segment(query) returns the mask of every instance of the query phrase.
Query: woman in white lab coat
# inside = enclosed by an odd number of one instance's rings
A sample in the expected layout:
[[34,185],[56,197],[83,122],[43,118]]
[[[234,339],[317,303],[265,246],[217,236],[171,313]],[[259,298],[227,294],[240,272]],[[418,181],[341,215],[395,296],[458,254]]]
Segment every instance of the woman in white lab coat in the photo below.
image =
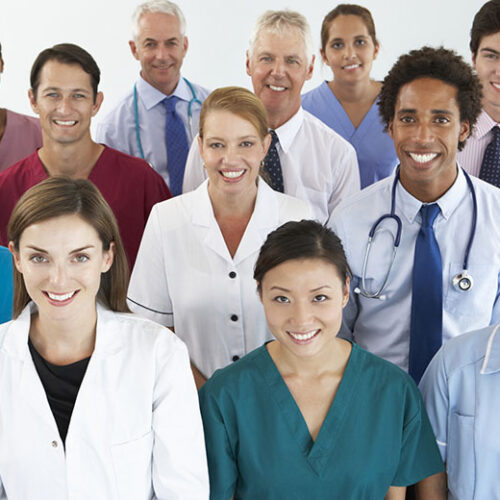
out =
[[8,227],[9,247],[14,257],[14,320],[0,327],[0,499],[151,499],[207,499],[208,487],[204,444],[196,394],[186,348],[181,341],[160,325],[126,313],[127,263],[114,216],[97,189],[88,181],[52,177],[27,191],[15,207]]
[[208,178],[198,189],[156,205],[150,215],[132,274],[128,295],[130,307],[136,312],[175,329],[175,333],[187,343],[198,388],[217,369],[230,364],[271,338],[253,280],[253,268],[258,252],[268,233],[287,221],[310,218],[310,207],[305,202],[272,190],[259,176],[260,167],[270,144],[266,111],[260,100],[248,90],[237,87],[215,89],[204,102],[201,110],[198,142]]

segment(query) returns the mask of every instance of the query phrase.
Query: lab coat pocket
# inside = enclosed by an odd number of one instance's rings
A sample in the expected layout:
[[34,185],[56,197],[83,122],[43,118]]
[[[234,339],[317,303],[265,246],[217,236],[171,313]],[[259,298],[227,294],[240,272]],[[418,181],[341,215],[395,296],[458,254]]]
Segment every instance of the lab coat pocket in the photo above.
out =
[[474,416],[466,416],[454,412],[450,415],[447,449],[447,466],[449,497],[451,499],[467,500],[472,499],[475,485],[475,465],[474,426]]
[[117,444],[112,445],[111,450],[117,485],[120,500],[127,499],[133,500],[152,497],[152,478],[151,474],[152,466],[152,456],[154,436],[153,430],[136,439]]

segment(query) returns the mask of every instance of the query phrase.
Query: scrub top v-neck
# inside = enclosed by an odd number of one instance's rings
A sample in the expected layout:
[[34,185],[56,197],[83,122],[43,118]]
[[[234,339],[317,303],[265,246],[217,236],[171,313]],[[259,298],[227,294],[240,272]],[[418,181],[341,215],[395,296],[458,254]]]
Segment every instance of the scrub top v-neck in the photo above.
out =
[[204,425],[211,484],[211,499],[290,499],[383,499],[391,485],[405,486],[443,470],[443,465],[417,388],[405,373],[393,365],[354,345],[342,380],[316,440],[312,440],[305,421],[293,397],[264,345],[230,366],[217,372],[199,392]]

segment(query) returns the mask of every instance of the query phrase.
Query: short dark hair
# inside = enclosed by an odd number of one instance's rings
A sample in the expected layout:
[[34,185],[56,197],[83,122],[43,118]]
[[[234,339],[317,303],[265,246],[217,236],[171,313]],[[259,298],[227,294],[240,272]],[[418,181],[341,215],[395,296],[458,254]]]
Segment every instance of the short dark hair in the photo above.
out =
[[485,3],[475,15],[470,33],[470,48],[473,55],[475,57],[479,48],[482,38],[495,33],[500,32],[500,0],[492,0]]
[[345,285],[347,277],[351,276],[351,271],[349,267],[341,241],[335,233],[315,220],[303,220],[298,222],[292,221],[286,223],[270,233],[261,248],[254,270],[254,278],[257,283],[257,288],[260,294],[263,279],[266,273],[277,266],[290,260],[303,259],[321,259],[335,266],[341,280]]
[[332,21],[341,15],[351,15],[358,16],[363,21],[372,40],[375,47],[379,43],[376,36],[376,32],[373,18],[370,11],[364,7],[354,4],[339,4],[325,16],[322,23],[321,32],[321,47],[324,52],[325,50],[329,35],[329,28]]
[[[438,48],[424,47],[418,50],[413,50],[399,58],[384,79],[378,103],[380,115],[385,123],[386,131],[389,124],[394,118],[396,101],[401,87],[419,78],[431,78],[439,80],[452,86],[457,89],[457,103],[460,115],[460,121],[467,121],[472,129],[481,111],[481,101],[482,97],[481,86],[471,67],[455,52],[442,47]],[[459,141],[458,148],[460,150],[465,146],[465,141]]]
[[[100,288],[98,294],[98,299],[113,311],[124,312],[130,312],[126,301],[129,273],[128,264],[115,217],[111,209],[97,188],[88,180],[54,176],[47,179],[34,186],[24,193],[15,206],[8,225],[8,240],[12,242],[15,251],[19,253],[19,245],[21,237],[25,229],[33,224],[67,215],[77,215],[95,229],[103,245],[103,250],[108,251],[112,243],[114,243],[114,258],[110,269],[102,275]],[[31,299],[27,291],[21,274],[14,266],[14,319],[18,316]]]
[[36,98],[37,92],[40,82],[40,74],[43,67],[49,61],[54,60],[60,63],[71,65],[79,65],[90,77],[95,101],[98,91],[98,87],[100,80],[100,70],[94,58],[86,51],[77,45],[69,43],[61,43],[42,51],[37,57],[31,69],[30,80],[31,88]]

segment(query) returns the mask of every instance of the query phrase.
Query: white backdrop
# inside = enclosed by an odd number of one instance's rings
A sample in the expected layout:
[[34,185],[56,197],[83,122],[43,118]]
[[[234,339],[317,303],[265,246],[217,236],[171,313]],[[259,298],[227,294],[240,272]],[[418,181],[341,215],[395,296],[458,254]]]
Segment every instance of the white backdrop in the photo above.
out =
[[[0,0],[0,41],[2,45],[5,68],[0,85],[0,106],[32,115],[27,96],[31,64],[41,50],[57,43],[72,42],[81,45],[94,56],[102,72],[100,89],[104,92],[104,103],[93,125],[130,89],[139,69],[139,63],[132,57],[127,43],[130,38],[130,15],[140,0]],[[183,67],[184,76],[210,89],[226,85],[239,85],[251,88],[244,64],[249,33],[257,17],[266,9],[289,8],[303,13],[310,23],[316,47],[320,46],[319,35],[322,18],[338,3],[321,0],[300,1],[296,0],[256,0],[252,1],[232,0],[178,0],[187,20],[187,33],[190,45]],[[365,0],[360,3],[370,9],[374,18],[381,49],[371,74],[377,79],[382,79],[397,57],[403,53],[426,44],[433,46],[443,45],[457,51],[469,61],[470,57],[468,46],[470,28],[474,14],[484,2],[480,0]],[[321,63],[317,54],[313,78],[304,86],[307,91],[330,77],[330,70]]]

